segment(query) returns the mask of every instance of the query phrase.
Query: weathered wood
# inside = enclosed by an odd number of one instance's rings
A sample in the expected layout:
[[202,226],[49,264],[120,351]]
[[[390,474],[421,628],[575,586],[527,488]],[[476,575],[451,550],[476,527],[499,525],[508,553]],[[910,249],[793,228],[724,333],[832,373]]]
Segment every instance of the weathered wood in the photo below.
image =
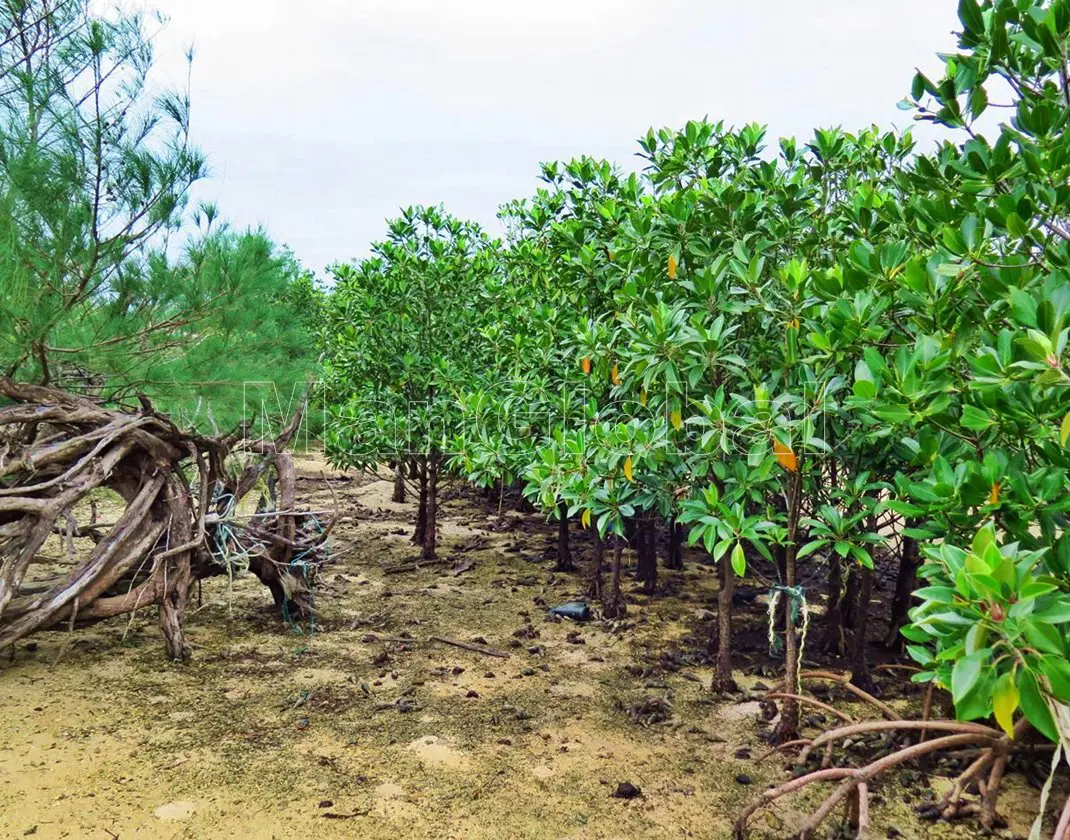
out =
[[[275,441],[247,440],[245,427],[224,437],[207,438],[181,430],[142,396],[140,411],[112,409],[91,398],[48,387],[27,385],[0,377],[0,395],[14,401],[0,410],[0,646],[12,644],[37,631],[64,625],[71,628],[152,605],[160,606],[160,625],[172,659],[188,657],[182,622],[192,582],[225,569],[231,553],[250,558],[249,566],[271,590],[289,617],[304,618],[311,612],[310,588],[315,571],[326,558],[325,540],[337,516],[325,528],[309,514],[296,510],[294,460],[284,449],[301,424],[298,412]],[[268,469],[274,471],[281,494],[281,508],[245,527],[233,519],[239,504]],[[74,507],[106,487],[126,503],[123,512],[111,523],[78,524],[74,517]],[[66,554],[46,577],[26,579],[29,568],[53,558],[41,557],[41,546],[54,534],[65,540]],[[253,454],[253,460],[237,478],[229,477],[224,461],[236,451]],[[94,545],[80,557],[73,540],[89,537]],[[199,475],[198,489],[192,488],[185,477],[192,464]]]

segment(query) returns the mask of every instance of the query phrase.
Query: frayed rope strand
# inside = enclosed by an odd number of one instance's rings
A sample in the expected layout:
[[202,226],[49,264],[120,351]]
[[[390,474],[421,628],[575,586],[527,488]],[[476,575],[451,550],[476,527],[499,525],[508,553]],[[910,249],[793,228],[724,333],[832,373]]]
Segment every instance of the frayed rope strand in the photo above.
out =
[[[782,645],[775,630],[776,620],[776,611],[782,594],[790,600],[792,614],[792,625],[800,627],[800,633],[798,651],[798,661],[801,666],[809,624],[809,612],[804,590],[802,586],[789,587],[779,584],[772,587],[769,594],[768,619],[768,638],[770,655],[775,656],[779,655]],[[801,667],[797,671],[800,675],[797,679],[796,691],[801,693]]]

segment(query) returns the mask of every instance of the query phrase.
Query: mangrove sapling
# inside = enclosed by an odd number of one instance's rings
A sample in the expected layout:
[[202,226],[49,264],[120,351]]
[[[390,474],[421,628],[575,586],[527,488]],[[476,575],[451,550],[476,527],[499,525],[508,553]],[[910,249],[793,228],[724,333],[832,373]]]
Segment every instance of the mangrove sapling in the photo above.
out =
[[[770,555],[764,543],[765,536],[771,524],[757,515],[748,515],[737,484],[727,483],[724,498],[716,484],[711,484],[697,497],[684,500],[681,505],[680,522],[690,525],[688,544],[701,543],[719,567],[720,587],[718,599],[717,646],[715,673],[711,685],[714,692],[731,692],[737,689],[731,670],[732,623],[731,616],[735,577],[745,575],[747,564],[744,541],[765,557]],[[765,475],[769,468],[768,464],[755,469]]]
[[438,207],[411,207],[389,223],[386,239],[373,245],[372,256],[356,264],[333,267],[337,284],[324,313],[326,343],[325,374],[334,403],[330,409],[339,421],[328,428],[324,440],[327,458],[337,466],[361,468],[372,472],[402,451],[414,452],[408,475],[416,477],[420,491],[418,518],[414,541],[428,558],[435,555],[437,540],[438,488],[447,465],[442,456],[444,447],[464,431],[465,417],[456,398],[457,391],[477,381],[495,349],[482,333],[484,310],[471,304],[481,295],[496,270],[496,247],[476,224],[454,218]]
[[876,533],[878,493],[885,488],[883,484],[870,482],[868,473],[863,472],[832,491],[831,498],[836,504],[822,504],[812,517],[807,517],[803,523],[812,539],[799,550],[799,558],[824,549],[829,556],[829,616],[826,622],[826,639],[836,650],[844,638],[841,625],[846,607],[843,603],[850,589],[839,591],[844,563],[850,563],[852,574],[858,574],[858,603],[855,607],[856,625],[851,653],[855,683],[869,692],[873,692],[873,684],[865,660],[873,576],[873,548],[884,544],[884,538]]

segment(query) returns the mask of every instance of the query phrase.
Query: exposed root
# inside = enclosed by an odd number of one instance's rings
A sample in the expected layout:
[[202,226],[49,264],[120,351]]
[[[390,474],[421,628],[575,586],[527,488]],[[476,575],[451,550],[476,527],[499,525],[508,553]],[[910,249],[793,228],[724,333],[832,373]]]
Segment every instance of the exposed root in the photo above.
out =
[[[859,699],[875,707],[887,720],[894,721],[899,720],[899,714],[889,706],[879,700],[871,694],[850,682],[850,675],[839,674],[828,671],[802,671],[799,679],[803,682],[810,680],[819,680],[833,682],[854,695]],[[777,685],[784,686],[783,680]]]
[[770,757],[777,754],[785,752],[790,749],[796,748],[801,746],[805,747],[812,743],[811,739],[802,738],[793,741],[789,741],[779,745],[768,751],[757,759],[756,764],[760,764]]
[[[922,817],[932,819],[954,819],[976,812],[980,813],[982,824],[987,828],[993,828],[999,821],[996,806],[1000,786],[1012,748],[1030,728],[1028,722],[1022,717],[1015,726],[1013,739],[1003,733],[992,730],[997,739],[986,746],[980,754],[953,782],[951,787],[940,802],[928,805],[918,810]],[[976,781],[983,792],[980,804],[964,802],[961,795]],[[983,776],[987,771],[989,775],[986,781]]]
[[854,723],[854,719],[846,713],[836,709],[830,705],[815,699],[807,696],[781,692],[766,693],[765,697],[769,699],[793,699],[800,703],[818,708],[827,713],[849,724]]
[[1065,803],[1058,823],[1053,835],[1053,840],[1070,840],[1070,797],[1068,797]]
[[[899,750],[859,768],[829,768],[817,770],[762,793],[743,810],[735,824],[735,834],[737,838],[745,837],[747,821],[757,810],[793,792],[818,782],[837,781],[841,782],[804,823],[797,835],[804,840],[854,791],[859,799],[856,806],[859,828],[863,827],[863,812],[868,827],[868,784],[874,777],[895,767],[933,752],[967,746],[990,738],[971,732],[945,736],[925,743],[917,744]],[[866,804],[862,804],[862,799],[867,799]]]
[[[875,777],[893,768],[937,752],[963,751],[968,755],[980,749],[979,754],[954,782],[943,800],[920,809],[921,817],[951,819],[977,813],[984,828],[991,829],[1002,823],[996,809],[998,794],[1011,752],[1030,727],[1024,717],[1015,726],[1013,737],[984,724],[946,720],[894,720],[853,723],[830,730],[813,739],[799,739],[777,747],[761,757],[760,761],[792,747],[803,746],[798,763],[805,766],[813,749],[826,747],[821,767],[764,792],[747,806],[736,821],[736,837],[743,838],[749,818],[759,809],[814,783],[836,781],[840,783],[806,819],[796,836],[805,840],[831,815],[838,805],[846,801],[848,808],[847,819],[857,828],[857,837],[865,837],[870,828],[868,786]],[[918,743],[901,747],[859,768],[830,767],[835,742],[858,736],[899,731],[921,733]],[[1070,806],[1068,802],[1055,837],[1064,840],[1070,829]],[[980,802],[962,802],[962,794],[976,781],[981,794]],[[942,735],[932,740],[925,740],[925,736],[935,732]],[[809,698],[794,696],[796,702],[807,702]],[[770,698],[782,696],[772,692]]]
[[892,721],[871,721],[853,724],[827,731],[813,740],[800,757],[800,762],[805,762],[810,751],[817,747],[857,735],[877,732],[898,731],[937,731],[955,734],[967,734],[977,739],[987,739],[995,741],[1005,736],[999,731],[980,724],[955,721],[923,721],[896,720]]

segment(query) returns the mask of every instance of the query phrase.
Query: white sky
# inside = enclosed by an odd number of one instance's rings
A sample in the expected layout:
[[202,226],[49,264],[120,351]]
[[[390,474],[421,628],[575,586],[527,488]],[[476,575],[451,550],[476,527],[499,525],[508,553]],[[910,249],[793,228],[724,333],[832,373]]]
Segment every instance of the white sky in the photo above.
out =
[[501,203],[535,191],[539,161],[589,154],[634,167],[635,140],[651,126],[676,126],[703,115],[737,124],[753,121],[769,125],[770,136],[807,135],[817,126],[910,125],[910,115],[896,109],[917,66],[935,70],[937,51],[954,51],[955,0],[559,0],[155,0],[172,21],[157,40],[161,79],[183,83],[182,50],[192,42],[197,50],[192,79],[195,139],[209,155],[213,178],[199,187],[196,197],[218,201],[223,217],[240,226],[261,224],[312,269],[367,253],[367,243],[384,235],[384,219],[408,204],[442,202],[456,215],[474,218],[499,233],[494,214]]

